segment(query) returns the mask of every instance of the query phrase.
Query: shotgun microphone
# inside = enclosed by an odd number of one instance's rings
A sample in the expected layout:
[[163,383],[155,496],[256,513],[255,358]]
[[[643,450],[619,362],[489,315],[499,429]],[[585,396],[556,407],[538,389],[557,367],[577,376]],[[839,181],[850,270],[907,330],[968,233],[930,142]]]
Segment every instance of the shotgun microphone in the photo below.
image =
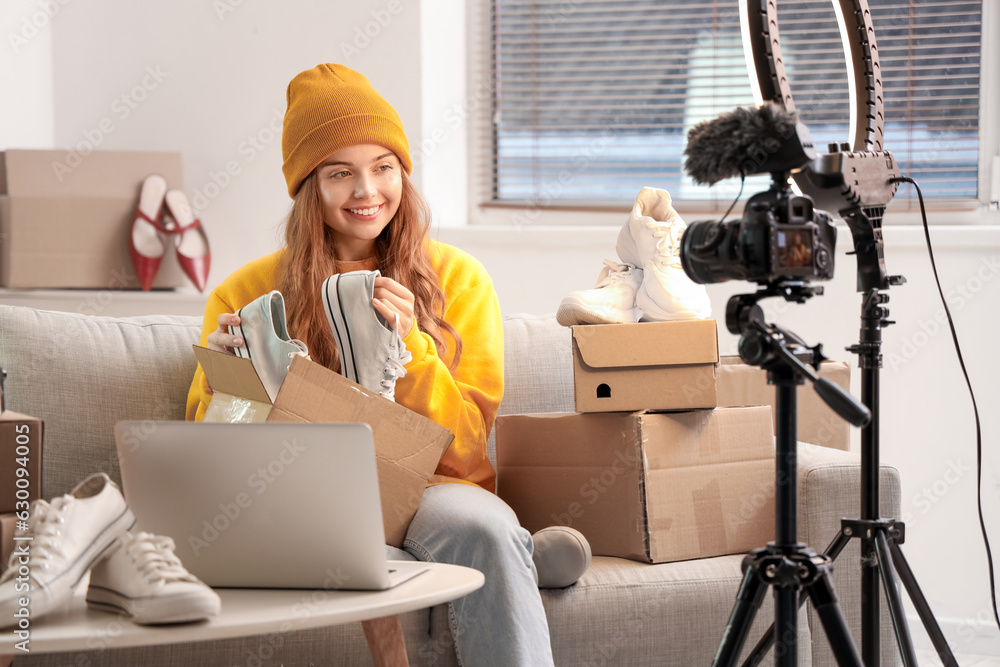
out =
[[727,178],[738,176],[743,177],[760,173],[790,172],[806,165],[817,157],[808,129],[799,121],[796,113],[787,111],[771,102],[757,107],[739,107],[712,120],[699,123],[689,130],[684,169],[696,183],[710,185]]

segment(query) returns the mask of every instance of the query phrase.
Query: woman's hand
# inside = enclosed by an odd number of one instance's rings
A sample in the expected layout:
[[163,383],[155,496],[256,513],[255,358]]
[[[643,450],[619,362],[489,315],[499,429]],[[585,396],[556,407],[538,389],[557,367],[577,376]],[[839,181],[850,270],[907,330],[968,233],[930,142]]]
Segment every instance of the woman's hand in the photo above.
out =
[[415,297],[411,291],[391,278],[380,276],[375,278],[373,307],[388,321],[391,327],[395,325],[397,313],[399,317],[399,336],[404,339],[413,326],[415,317],[414,312]]
[[228,354],[235,355],[235,348],[244,346],[244,341],[242,337],[230,334],[228,328],[230,325],[235,326],[240,323],[240,317],[233,313],[221,313],[218,317],[219,328],[215,331],[209,334],[207,338],[208,348]]

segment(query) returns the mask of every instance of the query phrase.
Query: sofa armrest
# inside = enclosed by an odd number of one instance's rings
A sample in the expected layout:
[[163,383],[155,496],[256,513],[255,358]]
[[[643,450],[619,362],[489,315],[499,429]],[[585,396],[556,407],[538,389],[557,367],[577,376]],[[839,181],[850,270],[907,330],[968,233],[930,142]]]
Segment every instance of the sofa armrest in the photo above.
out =
[[[840,519],[860,516],[860,458],[859,454],[799,442],[798,451],[799,505],[799,539],[817,551],[825,550],[840,528]],[[898,471],[890,466],[881,466],[879,477],[881,516],[898,517],[901,505],[901,492]]]
[[[818,553],[825,552],[839,532],[841,518],[860,518],[860,454],[800,443],[798,447],[799,540]],[[860,652],[861,578],[860,540],[852,538],[833,563],[833,580],[839,603]],[[900,517],[901,491],[898,470],[882,465],[879,472],[880,517],[895,518]],[[883,593],[880,625],[882,665],[899,665],[899,658]],[[818,618],[811,610],[810,625],[813,636],[813,665],[837,665]]]

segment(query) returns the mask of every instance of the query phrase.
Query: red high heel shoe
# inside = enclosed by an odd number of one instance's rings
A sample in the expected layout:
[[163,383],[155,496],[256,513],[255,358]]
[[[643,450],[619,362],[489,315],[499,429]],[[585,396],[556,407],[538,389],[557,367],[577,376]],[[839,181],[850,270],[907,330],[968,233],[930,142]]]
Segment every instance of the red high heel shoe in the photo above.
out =
[[178,262],[184,272],[192,280],[199,291],[204,291],[210,267],[210,253],[207,236],[200,220],[195,217],[187,197],[183,191],[174,189],[167,192],[165,196],[165,204],[167,209],[177,226],[169,231],[175,235],[175,245]]
[[161,264],[166,247],[166,236],[174,232],[162,225],[164,199],[167,188],[166,179],[153,173],[143,181],[138,204],[132,226],[129,246],[130,256],[140,284],[144,291],[149,291]]

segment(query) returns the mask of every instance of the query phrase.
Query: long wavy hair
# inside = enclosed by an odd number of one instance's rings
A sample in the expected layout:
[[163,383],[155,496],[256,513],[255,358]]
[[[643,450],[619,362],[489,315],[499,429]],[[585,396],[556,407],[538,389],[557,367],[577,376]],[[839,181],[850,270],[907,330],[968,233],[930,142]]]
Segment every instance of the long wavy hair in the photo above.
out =
[[[290,335],[305,342],[313,360],[337,371],[341,369],[334,338],[327,320],[320,292],[324,279],[337,272],[332,231],[323,219],[321,198],[314,170],[302,183],[285,224],[285,248],[279,268],[279,288],[286,300],[286,316]],[[437,275],[431,265],[425,242],[430,220],[429,207],[403,171],[400,205],[394,217],[374,242],[374,253],[380,273],[406,286],[415,295],[415,319],[420,331],[429,334],[435,343],[440,357],[447,360],[450,352],[449,368],[454,371],[461,357],[462,342],[458,333],[444,318],[444,295]]]

